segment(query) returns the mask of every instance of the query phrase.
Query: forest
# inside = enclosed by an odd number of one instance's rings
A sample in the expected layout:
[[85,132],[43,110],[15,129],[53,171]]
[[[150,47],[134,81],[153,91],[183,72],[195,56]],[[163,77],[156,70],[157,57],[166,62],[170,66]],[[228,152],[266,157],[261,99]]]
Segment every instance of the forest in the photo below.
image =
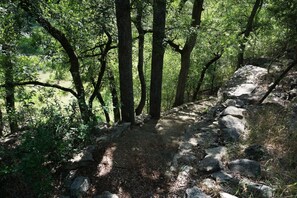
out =
[[[277,87],[277,83],[296,65],[297,53],[297,0],[228,0],[224,1],[208,0],[31,0],[0,0],[0,7],[0,158],[0,193],[7,197],[53,197],[61,192],[58,175],[64,165],[74,154],[93,143],[94,135],[104,134],[104,129],[128,123],[131,129],[139,127],[139,119],[144,117],[156,122],[171,109],[190,103],[207,100],[217,96],[218,90],[241,68],[246,65],[264,66],[269,71],[272,64],[281,60],[292,60],[292,64],[285,65],[281,70],[286,72],[270,86],[271,90]],[[291,185],[296,189],[288,193],[289,198],[297,194],[296,176],[280,187]],[[139,194],[131,197],[150,197]],[[285,197],[282,190],[279,197]],[[275,76],[282,74],[280,70]]]

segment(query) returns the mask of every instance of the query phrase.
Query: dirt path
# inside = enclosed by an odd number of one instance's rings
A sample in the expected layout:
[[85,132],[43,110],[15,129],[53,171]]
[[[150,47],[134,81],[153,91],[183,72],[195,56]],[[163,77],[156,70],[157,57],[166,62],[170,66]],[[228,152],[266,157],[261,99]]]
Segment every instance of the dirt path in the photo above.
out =
[[93,186],[90,193],[93,195],[108,191],[116,194],[120,197],[164,197],[170,193],[170,184],[174,182],[175,178],[169,178],[165,176],[165,172],[169,169],[172,160],[177,151],[180,141],[183,137],[186,127],[190,124],[199,121],[207,110],[212,104],[209,102],[202,102],[198,103],[191,103],[172,110],[166,114],[158,121],[150,120],[142,126],[137,126],[132,129],[125,132],[117,141],[112,143],[105,149],[104,153],[98,153],[94,157],[98,164],[83,173],[89,176]]

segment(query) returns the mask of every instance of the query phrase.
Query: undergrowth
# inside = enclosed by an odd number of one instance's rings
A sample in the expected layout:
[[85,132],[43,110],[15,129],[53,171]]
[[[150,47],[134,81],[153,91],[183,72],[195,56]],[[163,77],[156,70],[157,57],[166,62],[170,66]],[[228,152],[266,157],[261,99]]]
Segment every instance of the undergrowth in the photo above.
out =
[[252,108],[249,112],[248,121],[250,130],[250,134],[247,140],[247,144],[256,144],[264,146],[268,154],[262,162],[264,171],[267,175],[266,176],[267,182],[276,188],[276,197],[297,197],[297,128],[296,130],[297,123],[296,114],[293,110],[293,105],[286,108],[276,104],[265,104]]
[[60,165],[71,157],[75,150],[83,147],[88,140],[89,127],[76,120],[76,123],[72,116],[65,116],[60,109],[55,106],[48,106],[42,110],[41,113],[35,116],[34,120],[31,124],[31,128],[18,138],[17,144],[10,146],[1,145],[0,152],[2,158],[0,161],[0,191],[1,197],[51,197],[56,185],[54,182],[54,174]]

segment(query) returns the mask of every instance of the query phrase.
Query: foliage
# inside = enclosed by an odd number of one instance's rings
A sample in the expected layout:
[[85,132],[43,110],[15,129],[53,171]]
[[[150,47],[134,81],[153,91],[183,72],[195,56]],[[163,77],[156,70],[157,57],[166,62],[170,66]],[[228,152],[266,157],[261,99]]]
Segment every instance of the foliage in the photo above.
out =
[[265,104],[257,108],[250,112],[248,121],[250,128],[250,134],[247,140],[250,144],[254,144],[263,145],[267,150],[269,156],[266,156],[268,162],[263,166],[268,175],[266,179],[277,189],[277,197],[284,197],[295,194],[297,193],[296,188],[296,168],[297,156],[296,158],[297,148],[296,144],[297,136],[295,128],[296,123],[291,121],[293,118],[294,114],[290,106],[289,108],[285,108],[279,105],[273,104]]
[[[52,105],[42,109],[38,119],[31,123],[31,128],[22,135],[20,139],[20,142],[16,149],[6,152],[3,147],[0,152],[3,154],[3,158],[6,163],[0,164],[1,183],[10,182],[6,180],[13,179],[8,176],[15,175],[14,179],[19,178],[25,186],[25,189],[32,189],[34,193],[40,197],[46,197],[50,195],[54,189],[54,182],[53,173],[56,172],[60,165],[69,159],[75,150],[81,148],[88,140],[90,130],[88,126],[80,124],[81,123],[75,121],[74,115],[65,116],[61,112],[62,108]],[[10,188],[5,189],[5,184],[1,190],[2,193],[9,193]],[[13,160],[9,164],[9,159]]]

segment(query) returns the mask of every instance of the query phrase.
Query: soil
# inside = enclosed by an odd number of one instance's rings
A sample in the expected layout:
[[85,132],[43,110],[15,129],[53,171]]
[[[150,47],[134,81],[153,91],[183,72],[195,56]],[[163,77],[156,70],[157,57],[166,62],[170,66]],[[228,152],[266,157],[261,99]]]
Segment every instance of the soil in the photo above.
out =
[[88,196],[92,197],[95,195],[99,195],[106,191],[116,194],[121,198],[132,197],[142,198],[149,197],[167,197],[170,193],[170,197],[179,197],[171,186],[177,178],[165,176],[170,167],[173,157],[177,152],[181,140],[187,126],[201,119],[203,115],[209,106],[203,103],[192,103],[162,116],[160,120],[150,120],[141,126],[135,126],[131,129],[124,132],[124,135],[108,145],[108,146],[95,153],[94,158],[97,163],[93,165],[88,169],[79,170],[79,174],[90,178],[92,186]]

